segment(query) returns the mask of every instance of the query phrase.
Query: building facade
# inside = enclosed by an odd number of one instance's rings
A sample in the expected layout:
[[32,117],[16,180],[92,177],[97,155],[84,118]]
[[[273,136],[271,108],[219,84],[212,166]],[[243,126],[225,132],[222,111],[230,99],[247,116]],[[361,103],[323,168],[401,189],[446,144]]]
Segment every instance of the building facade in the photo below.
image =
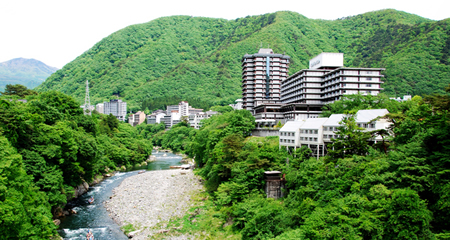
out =
[[252,111],[258,105],[265,103],[281,103],[281,85],[282,81],[286,80],[288,76],[288,72],[290,57],[286,55],[273,53],[272,49],[260,49],[258,53],[254,54],[246,54],[242,59],[242,100],[243,108]]
[[128,120],[129,124],[133,126],[136,126],[142,123],[146,120],[146,116],[144,112],[140,111],[136,112],[138,113],[132,114],[131,114]]
[[108,114],[107,115],[111,114],[116,117],[119,121],[125,121],[126,114],[127,108],[127,104],[121,100],[120,100],[114,99],[116,100],[110,100],[110,102],[104,102],[104,114]]
[[382,89],[381,87],[382,81],[381,82],[383,68],[347,68],[343,66],[343,53],[322,53],[310,60],[309,64],[310,68],[301,70],[290,76],[281,84],[281,101],[285,104],[308,104],[323,105],[328,104],[340,99],[344,95],[356,94],[371,95],[378,95]]
[[[319,118],[301,119],[293,121],[288,121],[279,131],[279,135],[280,147],[285,147],[294,150],[303,146],[306,146],[312,150],[312,156],[317,157],[323,156],[327,154],[327,144],[331,143],[333,138],[338,138],[337,132],[339,127],[342,126],[341,122],[345,116],[344,114],[334,114],[327,118]],[[389,113],[386,109],[373,109],[371,110],[360,110],[357,112],[355,121],[359,127],[363,128],[363,131],[371,131],[384,129],[388,130],[392,124],[386,119],[382,117]],[[382,137],[377,137],[369,140],[375,142],[382,141]]]
[[98,104],[97,104],[95,108],[98,113],[103,114],[104,114],[104,103],[100,103]]

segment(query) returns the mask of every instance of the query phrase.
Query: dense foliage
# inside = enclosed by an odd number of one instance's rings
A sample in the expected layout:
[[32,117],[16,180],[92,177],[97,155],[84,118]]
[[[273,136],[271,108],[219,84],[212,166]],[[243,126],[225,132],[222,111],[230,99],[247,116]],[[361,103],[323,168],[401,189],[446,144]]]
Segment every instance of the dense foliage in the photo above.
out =
[[42,239],[46,239],[54,233],[55,226],[52,221],[52,212],[61,207],[73,196],[73,189],[84,181],[89,182],[98,174],[103,174],[122,166],[130,167],[145,161],[151,153],[152,145],[146,137],[153,129],[144,127],[134,128],[128,124],[119,122],[114,116],[98,115],[88,116],[84,115],[79,103],[69,96],[55,91],[50,91],[36,95],[28,95],[26,103],[15,100],[24,96],[5,95],[0,101],[0,162],[0,231],[3,237]]
[[[391,101],[384,96],[377,97],[356,95],[336,102],[327,108],[334,113],[348,112],[337,132],[340,137],[333,140],[329,148],[331,153],[322,159],[310,158],[311,151],[305,146],[290,153],[279,147],[278,137],[252,137],[247,135],[254,126],[254,119],[245,110],[226,112],[204,121],[201,129],[184,133],[174,129],[160,135],[159,138],[176,135],[184,144],[181,150],[194,157],[199,168],[198,172],[205,180],[205,184],[214,204],[204,205],[204,211],[210,213],[215,211],[214,216],[196,218],[210,220],[215,217],[220,223],[210,232],[229,232],[230,237],[240,236],[244,239],[443,239],[449,239],[450,204],[449,152],[450,130],[450,85],[447,94],[436,94],[403,102]],[[386,107],[392,112],[387,115],[393,123],[393,135],[385,139],[390,141],[383,149],[368,145],[367,139],[379,132],[365,133],[356,125],[353,112],[366,108]],[[281,170],[286,176],[284,197],[279,200],[267,199],[263,190],[264,184],[263,173],[268,170]],[[196,224],[189,221],[188,225],[195,229]]]
[[279,12],[230,20],[183,16],[164,17],[147,23],[130,26],[108,36],[70,63],[47,79],[38,89],[39,91],[56,90],[69,94],[80,101],[84,99],[84,84],[87,78],[90,83],[91,102],[98,103],[119,96],[125,100],[131,110],[151,110],[186,99],[195,107],[207,109],[206,106],[231,104],[236,99],[241,97],[241,59],[243,55],[256,53],[260,47],[269,47],[278,53],[285,53],[291,57],[290,74],[307,67],[309,59],[322,52],[340,52],[345,54],[345,67],[379,67],[386,68],[383,88],[388,96],[421,95],[437,92],[443,93],[442,89],[450,83],[450,63],[448,59],[450,55],[450,20],[434,21],[395,10],[382,10],[330,21],[310,19],[293,12]]

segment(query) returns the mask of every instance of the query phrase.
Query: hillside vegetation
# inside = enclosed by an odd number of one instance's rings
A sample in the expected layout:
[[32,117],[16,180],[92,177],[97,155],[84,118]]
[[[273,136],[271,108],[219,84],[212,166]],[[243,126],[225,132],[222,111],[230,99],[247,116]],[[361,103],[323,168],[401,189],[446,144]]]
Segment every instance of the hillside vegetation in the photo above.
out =
[[[449,143],[450,139],[450,85],[444,94],[438,94],[422,98],[418,95],[402,103],[387,98],[381,94],[375,97],[371,96],[351,95],[329,106],[328,113],[344,113],[341,124],[335,132],[337,136],[327,145],[328,155],[318,158],[311,156],[312,151],[306,145],[287,151],[277,136],[261,137],[249,136],[255,125],[255,118],[247,110],[236,110],[213,116],[203,121],[202,127],[198,130],[179,123],[169,130],[152,136],[153,145],[183,152],[194,159],[198,167],[197,174],[203,177],[206,190],[200,197],[199,204],[181,219],[171,219],[166,228],[174,230],[160,234],[160,239],[168,239],[181,234],[194,236],[198,239],[401,239],[450,239],[450,177],[449,173],[450,159]],[[355,120],[357,109],[386,108],[391,112],[383,117],[393,124],[388,130],[364,131]],[[276,200],[266,197],[264,171],[281,171],[285,182],[282,198]],[[381,135],[384,140],[370,145],[368,140]]]
[[127,101],[131,110],[158,108],[165,104],[173,104],[182,99],[194,103],[194,107],[202,107],[232,103],[236,99],[241,97],[241,59],[244,54],[256,53],[260,47],[269,47],[278,53],[284,53],[291,56],[290,74],[307,67],[309,59],[322,52],[344,52],[345,67],[381,67],[386,68],[383,88],[388,96],[400,96],[405,94],[422,95],[437,92],[443,93],[442,89],[450,83],[449,59],[450,55],[450,20],[434,21],[396,10],[381,10],[331,21],[310,19],[294,12],[279,12],[230,20],[183,16],[164,17],[143,24],[133,25],[116,32],[107,37],[50,77],[36,89],[40,91],[57,90],[70,95],[82,102],[85,94],[84,85],[86,78],[90,83],[91,102],[96,103],[119,97]]

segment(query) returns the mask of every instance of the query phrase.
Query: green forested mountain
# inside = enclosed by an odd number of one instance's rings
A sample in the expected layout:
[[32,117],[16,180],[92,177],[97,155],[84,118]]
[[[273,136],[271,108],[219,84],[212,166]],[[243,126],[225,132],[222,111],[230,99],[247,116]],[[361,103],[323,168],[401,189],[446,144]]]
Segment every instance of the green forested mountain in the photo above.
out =
[[51,67],[38,60],[32,59],[18,58],[14,59],[0,63],[0,91],[3,91],[6,85],[9,84],[13,85],[16,84],[20,84],[25,86],[31,89],[35,87],[44,82],[47,77],[58,70],[57,68]]
[[181,99],[189,101],[196,107],[211,105],[229,104],[241,96],[241,73],[240,60],[245,53],[256,53],[260,47],[269,47],[278,53],[284,53],[291,56],[290,74],[307,67],[309,59],[322,52],[343,52],[346,67],[386,67],[384,83],[385,93],[392,96],[407,94],[419,95],[441,92],[450,82],[450,20],[434,21],[396,10],[381,10],[335,20],[323,20],[309,19],[295,12],[279,12],[230,20],[183,16],[164,17],[144,24],[133,25],[114,33],[107,37],[50,77],[36,89],[40,91],[57,90],[71,95],[80,101],[84,99],[84,84],[87,78],[90,83],[91,102],[98,103],[118,96],[127,101],[132,110],[160,107],[161,104],[172,104]]

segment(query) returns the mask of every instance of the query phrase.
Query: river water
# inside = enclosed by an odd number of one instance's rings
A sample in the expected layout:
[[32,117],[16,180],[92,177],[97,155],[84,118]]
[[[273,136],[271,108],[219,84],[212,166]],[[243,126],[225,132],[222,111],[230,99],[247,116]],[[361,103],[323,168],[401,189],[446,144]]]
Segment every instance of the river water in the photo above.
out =
[[[138,174],[139,170],[128,172],[121,172],[113,176],[90,188],[88,192],[69,204],[77,213],[61,219],[61,223],[58,231],[64,239],[86,239],[87,230],[92,230],[96,240],[112,239],[116,240],[127,239],[129,238],[121,231],[119,226],[109,217],[108,213],[104,207],[103,202],[109,199],[112,194],[112,190],[119,185],[126,178]],[[180,165],[181,157],[171,153],[157,152],[153,151],[152,154],[157,160],[148,164],[147,166],[142,168],[148,170],[164,170],[173,165]],[[92,196],[96,199],[93,204],[89,204],[87,200]]]

